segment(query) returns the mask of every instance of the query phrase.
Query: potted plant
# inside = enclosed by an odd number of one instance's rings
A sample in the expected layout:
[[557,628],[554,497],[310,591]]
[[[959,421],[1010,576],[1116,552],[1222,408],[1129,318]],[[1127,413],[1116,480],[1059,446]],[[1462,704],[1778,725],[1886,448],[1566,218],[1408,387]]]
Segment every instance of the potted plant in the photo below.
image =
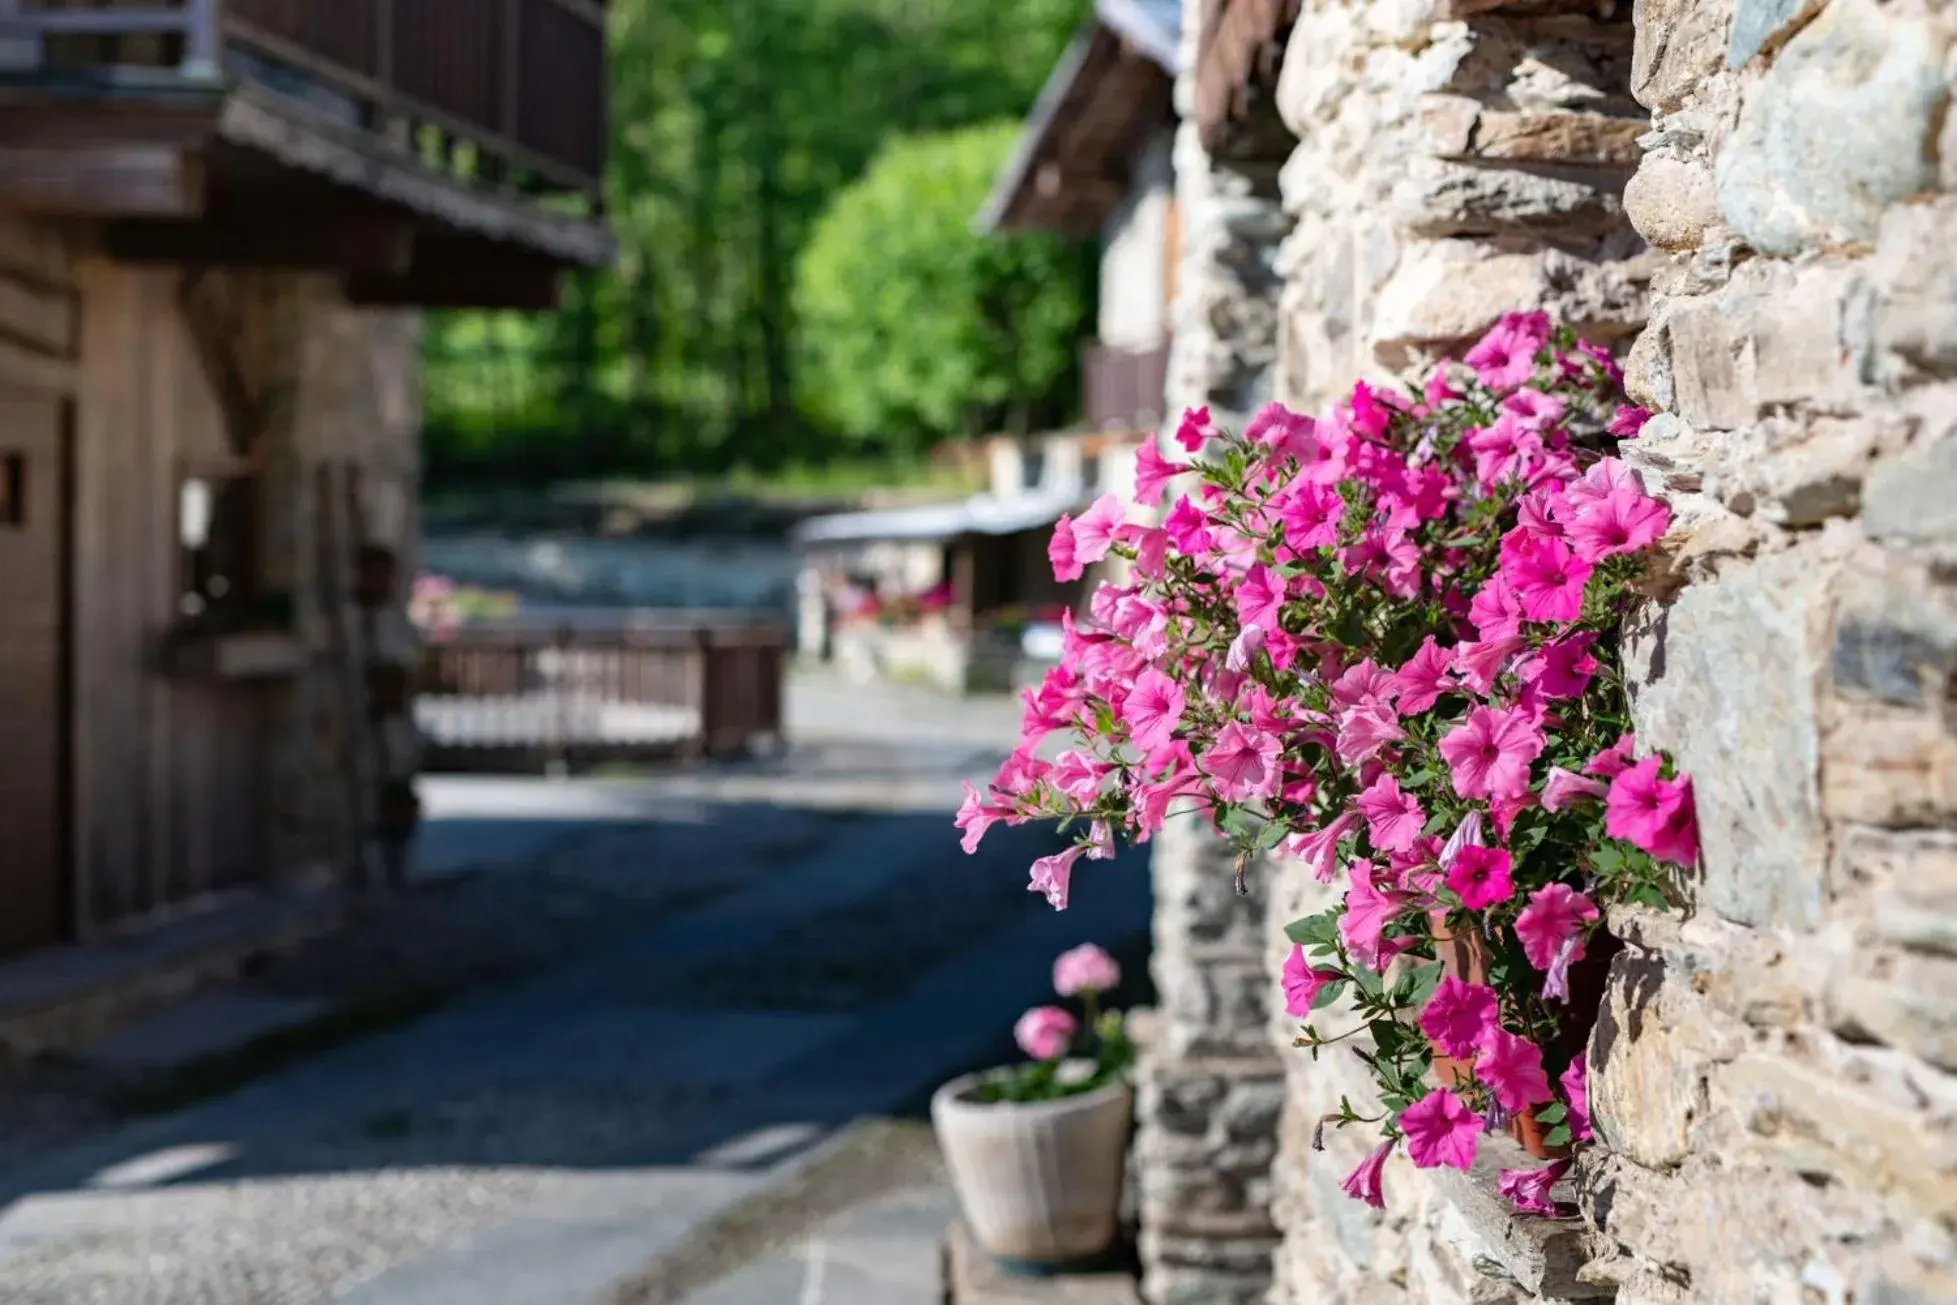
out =
[[1026,1012],[1015,1025],[1014,1038],[1030,1061],[960,1077],[939,1088],[930,1105],[934,1128],[964,1214],[976,1242],[1010,1272],[1059,1272],[1098,1261],[1114,1243],[1132,1111],[1132,1091],[1128,1079],[1134,1056],[1121,1012],[1100,1009],[1101,998],[1119,983],[1119,966],[1102,948],[1085,944],[1060,955],[1053,968],[1056,993],[1081,1001],[1082,1018],[1057,1005],[1038,1006]]
[[[1117,835],[1144,842],[1173,810],[1200,810],[1235,848],[1239,888],[1253,865],[1327,884],[1327,909],[1288,924],[1282,995],[1308,1055],[1359,1053],[1374,1082],[1320,1122],[1368,1128],[1379,1142],[1343,1185],[1351,1197],[1382,1205],[1381,1168],[1399,1152],[1416,1168],[1473,1168],[1483,1134],[1510,1131],[1545,1160],[1590,1140],[1585,1038],[1596,1017],[1612,907],[1668,908],[1699,854],[1691,780],[1634,736],[1620,638],[1625,612],[1663,576],[1661,551],[1671,514],[1618,452],[1650,415],[1624,402],[1621,373],[1610,354],[1532,312],[1507,315],[1458,362],[1443,361],[1415,394],[1356,385],[1348,399],[1317,419],[1271,403],[1234,435],[1192,409],[1173,434],[1181,459],[1148,444],[1138,455],[1135,501],[1167,510],[1141,522],[1115,494],[1058,523],[1048,549],[1056,581],[1070,582],[1111,554],[1130,563],[1128,582],[1096,588],[1086,619],[1064,630],[1061,662],[1027,698],[1022,744],[983,792],[969,787],[958,820],[970,852],[990,825],[1053,817],[1081,829],[1071,848],[1032,865],[1032,887],[1064,907],[1075,862],[1110,857]],[[1563,1163],[1502,1172],[1499,1187],[1523,1212],[1551,1214]],[[1337,1005],[1341,1032],[1325,1033],[1316,1014]],[[1040,746],[1055,731],[1073,736],[1058,755]]]

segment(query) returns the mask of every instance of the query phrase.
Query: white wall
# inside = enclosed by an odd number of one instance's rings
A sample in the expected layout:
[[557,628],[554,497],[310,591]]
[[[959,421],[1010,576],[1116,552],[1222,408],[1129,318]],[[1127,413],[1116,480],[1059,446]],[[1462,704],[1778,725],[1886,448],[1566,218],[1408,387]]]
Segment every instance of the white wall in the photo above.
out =
[[1103,345],[1142,351],[1160,346],[1168,335],[1168,216],[1173,189],[1172,132],[1165,130],[1143,146],[1132,163],[1132,184],[1128,195],[1109,217],[1103,231],[1104,251],[1101,266],[1098,334]]

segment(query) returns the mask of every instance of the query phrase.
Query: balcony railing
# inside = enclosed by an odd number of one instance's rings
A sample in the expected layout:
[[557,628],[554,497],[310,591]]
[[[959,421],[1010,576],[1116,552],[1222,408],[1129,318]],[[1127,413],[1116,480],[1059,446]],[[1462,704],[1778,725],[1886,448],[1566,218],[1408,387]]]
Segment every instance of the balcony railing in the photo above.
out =
[[1082,357],[1083,415],[1086,426],[1096,429],[1152,430],[1160,424],[1164,415],[1168,352],[1167,344],[1149,350],[1123,350],[1096,343],[1085,346]]
[[604,0],[137,0],[105,8],[96,0],[0,0],[0,43],[16,50],[6,71],[16,71],[24,38],[31,69],[171,68],[188,77],[210,77],[219,69],[273,85],[474,182],[597,193],[604,166],[608,128]]

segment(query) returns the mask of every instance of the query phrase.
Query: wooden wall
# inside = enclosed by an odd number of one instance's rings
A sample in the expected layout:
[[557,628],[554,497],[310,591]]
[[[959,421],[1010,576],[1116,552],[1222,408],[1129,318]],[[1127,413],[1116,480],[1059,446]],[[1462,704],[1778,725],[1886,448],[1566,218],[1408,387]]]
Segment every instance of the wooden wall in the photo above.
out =
[[102,926],[147,914],[162,906],[259,880],[265,873],[266,687],[249,683],[212,683],[166,677],[158,672],[159,654],[178,592],[177,506],[180,480],[189,470],[230,460],[219,408],[192,349],[178,304],[178,273],[89,261],[78,270],[83,306],[76,470],[76,851],[85,925]]

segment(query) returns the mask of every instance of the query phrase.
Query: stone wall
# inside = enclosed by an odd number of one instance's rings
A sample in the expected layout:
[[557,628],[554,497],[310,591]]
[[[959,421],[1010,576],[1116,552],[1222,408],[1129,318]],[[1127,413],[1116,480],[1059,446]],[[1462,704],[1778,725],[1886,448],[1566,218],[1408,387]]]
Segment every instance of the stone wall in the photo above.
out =
[[[1590,1049],[1592,1105],[1603,1144],[1584,1153],[1564,1189],[1586,1218],[1562,1223],[1510,1217],[1477,1175],[1417,1173],[1398,1157],[1387,1170],[1388,1209],[1377,1214],[1337,1191],[1365,1143],[1331,1130],[1322,1155],[1308,1149],[1314,1121],[1346,1094],[1365,1102],[1365,1068],[1335,1050],[1316,1063],[1290,1047],[1295,1021],[1272,1020],[1290,1080],[1274,1189],[1276,1302],[1479,1302],[1610,1298],[1637,1305],[1717,1302],[1901,1303],[1957,1299],[1957,909],[1957,592],[1957,245],[1948,98],[1957,15],[1942,7],[1856,0],[1641,0],[1633,14],[1486,13],[1440,22],[1421,0],[1359,6],[1311,0],[1289,47],[1279,104],[1300,140],[1282,189],[1298,224],[1285,250],[1280,397],[1319,408],[1359,375],[1410,371],[1511,308],[1545,307],[1594,337],[1629,343],[1632,393],[1660,413],[1628,453],[1676,513],[1665,593],[1634,618],[1630,657],[1638,731],[1696,777],[1705,859],[1684,916],[1626,911],[1609,921],[1624,942]],[[1282,923],[1323,905],[1294,872],[1278,877],[1267,931],[1274,989]],[[1490,1143],[1483,1169],[1513,1157]]]
[[[1269,1183],[1282,1090],[1282,1066],[1267,1039],[1269,989],[1263,964],[1264,886],[1253,881],[1250,896],[1236,895],[1231,851],[1199,818],[1172,818],[1151,845],[1155,896],[1153,971],[1161,1002],[1139,1069],[1134,1176],[1138,1199],[1144,1296],[1154,1305],[1249,1305],[1264,1298],[1277,1235],[1269,1216]],[[1211,159],[1193,122],[1183,122],[1174,145],[1181,241],[1166,406],[1173,420],[1185,407],[1209,405],[1219,421],[1236,425],[1272,397],[1277,349],[1277,251],[1290,222],[1278,201],[1278,158]],[[1189,4],[1184,55],[1193,56],[1197,5]],[[1177,86],[1178,105],[1187,117],[1192,78],[1186,73]]]

